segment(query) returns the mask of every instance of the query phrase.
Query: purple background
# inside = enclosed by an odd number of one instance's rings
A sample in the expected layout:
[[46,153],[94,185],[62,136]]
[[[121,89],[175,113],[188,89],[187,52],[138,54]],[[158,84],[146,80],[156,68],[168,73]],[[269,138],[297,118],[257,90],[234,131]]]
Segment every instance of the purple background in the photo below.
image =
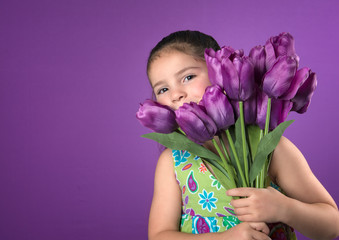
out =
[[338,42],[339,2],[335,0],[323,1],[275,1],[267,0],[231,1],[173,0],[169,1],[39,0],[24,1],[12,0],[1,0],[0,5],[0,240],[76,240],[147,239],[147,223],[153,188],[153,176],[159,151],[157,143],[140,138],[141,134],[150,132],[138,123],[135,116],[139,103],[152,95],[145,73],[146,61],[150,49],[164,36],[174,31],[186,29],[199,30],[211,35],[222,45],[229,45],[235,48],[243,48],[247,54],[252,46],[263,44],[267,38],[285,31],[289,32],[296,38],[296,49],[301,59],[300,67],[309,66],[318,74],[318,86],[308,113],[301,115],[293,114],[288,118],[297,120],[287,130],[285,135],[293,141],[304,154],[315,174],[338,203],[339,199],[338,178],[337,141],[338,97],[339,84],[338,63]]

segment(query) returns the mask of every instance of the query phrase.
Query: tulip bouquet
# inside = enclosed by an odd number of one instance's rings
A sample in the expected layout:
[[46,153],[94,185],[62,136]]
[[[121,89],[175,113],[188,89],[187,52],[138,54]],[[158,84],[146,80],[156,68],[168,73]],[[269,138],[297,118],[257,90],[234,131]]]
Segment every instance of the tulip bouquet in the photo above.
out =
[[[137,117],[142,124],[155,132],[142,136],[152,139],[169,148],[179,150],[186,150],[202,158],[209,163],[220,183],[227,189],[238,187],[254,187],[261,188],[266,187],[268,169],[272,153],[285,130],[294,120],[285,121],[290,111],[301,113],[306,112],[317,84],[316,74],[306,67],[299,69],[299,58],[295,52],[293,37],[288,33],[283,33],[268,39],[265,45],[252,48],[248,56],[245,56],[243,50],[235,50],[230,47],[224,47],[217,51],[210,49],[205,49],[205,56],[209,77],[212,85],[207,88],[200,102],[185,103],[175,111],[152,100],[147,100],[140,106]],[[211,140],[218,154],[213,153],[202,145]]]

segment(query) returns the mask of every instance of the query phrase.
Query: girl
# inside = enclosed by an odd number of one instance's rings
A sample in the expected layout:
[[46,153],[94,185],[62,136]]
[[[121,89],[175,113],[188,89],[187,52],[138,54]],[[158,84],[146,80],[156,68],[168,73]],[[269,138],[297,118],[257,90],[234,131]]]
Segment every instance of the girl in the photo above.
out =
[[[339,213],[336,204],[327,191],[312,173],[305,159],[299,150],[287,138],[282,137],[274,152],[268,174],[273,182],[283,189],[284,194],[274,188],[270,187],[263,189],[248,188],[224,189],[218,182],[208,164],[198,157],[188,152],[167,149],[163,151],[159,158],[155,174],[154,194],[149,219],[149,240],[168,239],[221,239],[225,240],[232,239],[242,240],[253,239],[261,240],[274,238],[279,239],[295,239],[293,228],[312,239],[332,239],[339,236]],[[184,103],[197,102],[201,100],[207,86],[211,85],[208,76],[207,68],[204,57],[204,50],[211,47],[216,51],[221,48],[212,37],[196,31],[179,31],[171,34],[160,41],[150,53],[147,66],[147,73],[157,101],[174,109],[178,108]],[[215,152],[214,145],[207,141],[204,146]],[[233,201],[232,196],[243,197]],[[191,233],[206,233],[197,235]],[[282,224],[271,224],[278,222]]]

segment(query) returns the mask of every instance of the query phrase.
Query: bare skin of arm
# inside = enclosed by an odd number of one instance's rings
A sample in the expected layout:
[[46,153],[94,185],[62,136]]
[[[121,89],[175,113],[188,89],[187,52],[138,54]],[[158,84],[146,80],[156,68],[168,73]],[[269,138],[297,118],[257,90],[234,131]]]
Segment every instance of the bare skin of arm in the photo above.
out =
[[304,235],[312,239],[319,239],[324,240],[329,239],[333,239],[339,235],[339,212],[336,204],[330,195],[314,175],[308,165],[304,157],[295,145],[283,136],[274,152],[269,171],[271,177],[285,192],[286,196],[271,187],[264,189],[242,188],[228,190],[227,194],[231,196],[242,196],[247,198],[232,200],[231,204],[235,207],[235,211],[241,221],[283,222],[299,231]]
[[172,152],[167,148],[161,155],[158,162],[155,175],[155,181],[154,192],[150,214],[149,221],[149,240],[165,240],[169,239],[184,240],[197,240],[202,239],[207,240],[211,239],[216,240],[226,240],[230,239],[247,240],[253,239],[260,240],[265,240],[270,239],[267,235],[269,230],[265,223],[261,222],[242,223],[224,232],[217,233],[191,234],[179,232],[180,221],[181,217],[181,191],[175,177],[173,166]]

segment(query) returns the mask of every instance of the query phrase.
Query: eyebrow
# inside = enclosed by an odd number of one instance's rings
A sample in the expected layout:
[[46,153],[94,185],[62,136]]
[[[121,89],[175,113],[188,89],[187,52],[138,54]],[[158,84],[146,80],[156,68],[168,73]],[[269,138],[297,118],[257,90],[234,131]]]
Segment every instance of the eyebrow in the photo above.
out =
[[[175,72],[175,76],[179,76],[180,75],[186,71],[190,69],[196,69],[201,67],[188,66],[190,67],[186,67],[180,70],[176,73]],[[154,89],[159,85],[163,84],[165,81],[163,80],[158,81],[154,86],[151,87]]]

